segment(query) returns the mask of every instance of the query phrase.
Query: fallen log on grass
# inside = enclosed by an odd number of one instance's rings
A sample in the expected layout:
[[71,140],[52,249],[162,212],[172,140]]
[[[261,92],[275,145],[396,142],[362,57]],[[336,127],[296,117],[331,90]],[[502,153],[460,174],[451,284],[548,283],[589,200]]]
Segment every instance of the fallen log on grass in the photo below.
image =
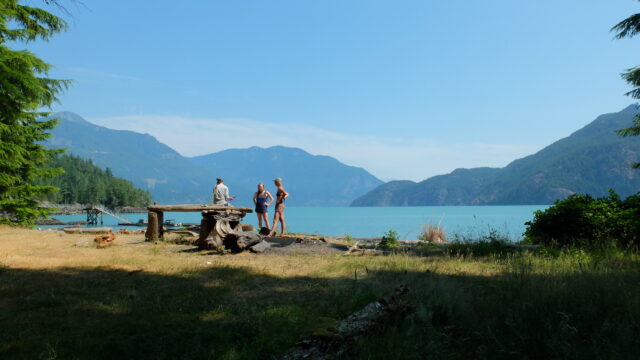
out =
[[140,234],[144,234],[146,230],[142,229],[129,230],[127,229],[121,229],[117,232],[124,235]]
[[198,233],[194,231],[184,230],[168,230],[166,231],[167,233],[183,235],[188,235],[194,237],[198,237]]
[[358,338],[383,331],[389,326],[402,320],[413,308],[407,298],[408,290],[407,286],[401,285],[395,291],[393,295],[370,303],[361,310],[350,315],[333,328],[323,330],[322,335],[300,341],[291,351],[279,358],[283,360],[316,360],[339,359],[345,357],[351,349]]
[[253,246],[263,241],[261,236],[255,232],[251,231],[240,231],[232,230],[232,231],[224,235],[223,243],[226,249],[235,252],[240,252]]
[[256,253],[262,253],[268,250],[271,246],[267,241],[262,240],[262,241],[250,247],[249,251]]
[[347,249],[344,254],[346,256],[353,256],[374,255],[384,255],[384,251],[375,249],[371,249],[363,248],[360,246],[359,242],[356,242],[356,243]]
[[112,229],[107,227],[97,228],[89,228],[73,227],[71,228],[64,228],[62,229],[65,233],[70,234],[105,234],[112,233]]

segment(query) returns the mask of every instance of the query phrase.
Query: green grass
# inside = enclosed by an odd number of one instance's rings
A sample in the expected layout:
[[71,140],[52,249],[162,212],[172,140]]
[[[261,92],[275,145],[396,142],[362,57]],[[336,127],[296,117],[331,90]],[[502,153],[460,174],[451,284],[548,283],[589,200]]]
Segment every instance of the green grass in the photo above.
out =
[[[526,253],[492,256],[474,260],[479,263],[496,264],[503,269],[502,273],[492,276],[469,275],[463,269],[459,275],[440,276],[437,272],[408,272],[406,281],[412,288],[417,310],[404,324],[385,333],[363,340],[353,357],[362,359],[375,358],[420,359],[424,357],[450,359],[635,359],[640,350],[640,341],[637,336],[640,332],[640,265],[638,255],[619,252],[594,253],[573,249],[551,255]],[[473,260],[458,257],[462,263]]]
[[[463,254],[463,243],[454,251],[442,250],[425,254],[397,253],[388,256],[358,257],[302,255],[291,256],[257,255],[221,256],[171,252],[169,244],[118,246],[103,250],[72,248],[77,239],[53,236],[45,242],[8,249],[9,242],[0,241],[0,359],[268,359],[283,354],[299,340],[327,332],[327,328],[378,297],[389,295],[398,284],[407,284],[415,311],[399,324],[391,325],[383,332],[359,340],[349,357],[356,359],[627,359],[636,358],[640,350],[640,255],[611,248],[590,251],[575,249],[502,252],[468,244]],[[48,267],[26,266],[52,260]]]

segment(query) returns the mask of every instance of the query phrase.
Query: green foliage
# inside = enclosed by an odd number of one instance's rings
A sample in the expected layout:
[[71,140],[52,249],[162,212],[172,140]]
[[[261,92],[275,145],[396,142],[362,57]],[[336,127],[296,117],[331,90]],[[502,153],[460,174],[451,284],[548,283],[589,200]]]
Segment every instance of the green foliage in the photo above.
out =
[[40,120],[46,113],[39,111],[44,107],[49,107],[56,99],[56,94],[68,85],[67,81],[46,78],[50,66],[27,50],[13,50],[6,45],[7,41],[18,42],[27,42],[39,39],[47,40],[55,33],[64,29],[66,25],[63,20],[41,9],[20,5],[17,0],[0,0],[0,190],[0,223],[32,225],[35,219],[46,215],[49,209],[39,208],[37,200],[55,190],[52,186],[34,184],[37,178],[53,177],[61,172],[56,168],[42,168],[58,150],[48,150],[40,143],[48,138],[48,133],[56,124],[55,119]]
[[[640,31],[640,14],[634,14],[614,26],[611,31],[617,32],[615,36],[618,39],[635,37]],[[630,91],[625,94],[636,99],[640,99],[640,68],[636,67],[629,69],[621,75],[624,80],[634,88]],[[631,126],[617,131],[621,136],[636,136],[640,135],[640,114],[637,114],[634,119]],[[635,168],[640,168],[640,163],[636,163],[632,166]]]
[[621,247],[640,246],[640,193],[630,196],[623,200],[611,190],[608,197],[594,198],[588,195],[575,194],[564,200],[558,201],[552,206],[545,210],[536,211],[534,219],[526,224],[525,236],[534,243],[538,244],[568,246],[566,245],[576,245],[603,246],[612,242]]
[[150,203],[150,193],[137,188],[129,181],[113,176],[110,169],[103,170],[93,165],[90,160],[85,160],[75,156],[63,155],[54,158],[49,166],[63,169],[65,173],[52,179],[41,179],[42,185],[53,186],[61,190],[50,194],[45,199],[51,202],[69,204],[75,203],[92,204],[101,204],[111,208],[126,206],[144,206]]
[[400,247],[399,236],[397,232],[392,230],[390,230],[385,233],[380,242],[377,246],[378,249],[387,250],[391,250]]
[[455,234],[452,242],[446,245],[444,249],[446,254],[458,256],[497,256],[499,257],[523,250],[513,246],[508,237],[499,233],[496,229],[490,228],[488,233],[473,238]]

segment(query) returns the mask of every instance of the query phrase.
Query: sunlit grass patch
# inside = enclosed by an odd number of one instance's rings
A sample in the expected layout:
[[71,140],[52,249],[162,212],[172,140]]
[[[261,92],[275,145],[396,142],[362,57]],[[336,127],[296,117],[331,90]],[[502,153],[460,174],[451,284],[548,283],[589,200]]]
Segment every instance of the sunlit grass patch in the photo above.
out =
[[184,245],[138,243],[141,238],[132,234],[116,238],[116,246],[106,249],[74,246],[84,237],[0,227],[0,329],[0,359],[38,358],[53,354],[59,358],[94,359],[130,358],[143,359],[228,359],[260,359],[278,356],[302,339],[312,336],[331,336],[330,326],[374,300],[391,293],[399,284],[407,284],[416,311],[399,325],[360,340],[350,357],[359,358],[495,358],[514,357],[532,358],[575,357],[626,358],[640,351],[637,336],[640,307],[640,258],[637,254],[614,249],[594,251],[575,248],[527,250],[503,253],[481,251],[466,243],[468,252],[443,250],[440,245],[424,256],[419,252],[393,252],[383,256],[302,255],[288,256],[263,254],[221,255],[199,252],[183,252]]

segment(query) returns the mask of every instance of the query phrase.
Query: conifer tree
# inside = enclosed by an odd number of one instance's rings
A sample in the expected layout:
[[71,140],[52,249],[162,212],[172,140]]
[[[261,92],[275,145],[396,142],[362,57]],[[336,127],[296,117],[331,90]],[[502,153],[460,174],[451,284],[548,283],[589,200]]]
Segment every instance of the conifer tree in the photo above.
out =
[[56,125],[55,119],[39,120],[48,115],[41,109],[50,107],[59,92],[68,86],[68,81],[51,79],[46,76],[51,66],[27,50],[17,50],[10,48],[8,43],[26,43],[37,40],[47,40],[53,35],[65,29],[66,25],[64,20],[42,9],[23,5],[17,0],[0,0],[0,223],[32,225],[37,218],[46,215],[50,209],[40,208],[36,200],[55,190],[52,186],[36,185],[37,179],[51,177],[60,173],[59,169],[43,167],[57,151],[47,149],[39,143],[50,135],[46,132]]
[[[625,19],[614,26],[611,30],[616,33],[615,38],[620,39],[633,37],[640,33],[640,12]],[[625,94],[636,99],[640,99],[640,67],[635,67],[626,70],[621,76],[634,88],[630,91]],[[634,119],[632,125],[627,128],[619,130],[618,133],[623,136],[636,136],[640,135],[640,112]],[[636,163],[632,166],[635,168],[640,168],[640,163]]]

